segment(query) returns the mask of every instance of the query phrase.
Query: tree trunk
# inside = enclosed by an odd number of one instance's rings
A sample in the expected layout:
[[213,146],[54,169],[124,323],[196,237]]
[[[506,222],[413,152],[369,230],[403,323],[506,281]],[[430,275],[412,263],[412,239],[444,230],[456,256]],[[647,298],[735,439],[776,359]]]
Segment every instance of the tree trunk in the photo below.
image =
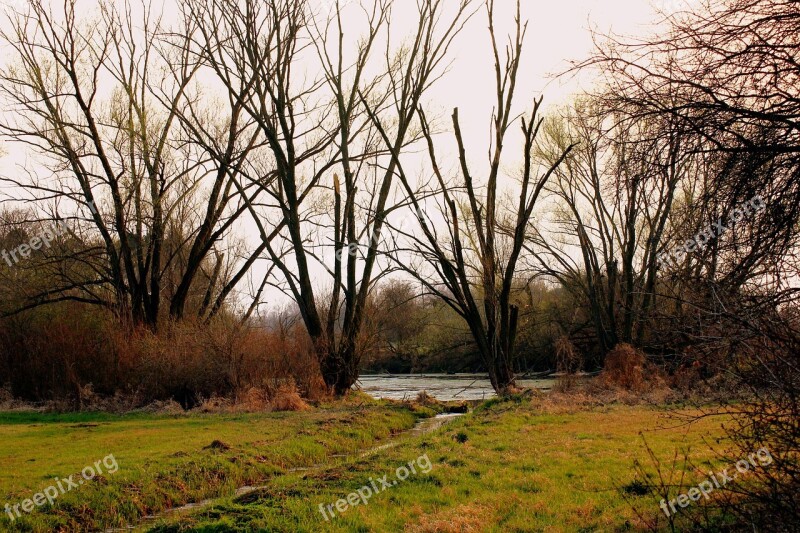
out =
[[318,352],[318,357],[320,357],[320,367],[323,379],[329,390],[338,397],[344,395],[351,390],[358,378],[358,362],[354,347],[344,347],[340,350],[323,350],[322,353]]
[[506,396],[516,391],[516,377],[509,364],[508,358],[503,354],[499,354],[495,358],[489,369],[489,373],[491,384],[499,396]]

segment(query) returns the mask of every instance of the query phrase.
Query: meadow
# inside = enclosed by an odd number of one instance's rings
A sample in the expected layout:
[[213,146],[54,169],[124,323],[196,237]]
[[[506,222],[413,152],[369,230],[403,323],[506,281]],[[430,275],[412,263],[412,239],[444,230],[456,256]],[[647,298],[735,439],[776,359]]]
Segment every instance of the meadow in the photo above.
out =
[[[377,402],[360,395],[324,404],[310,410],[289,413],[160,415],[142,413],[129,415],[8,413],[0,414],[0,491],[5,503],[14,504],[113,452],[120,469],[114,473],[100,476],[12,523],[7,514],[0,518],[0,528],[17,531],[100,530],[137,525],[136,530],[157,532],[198,531],[623,531],[666,525],[655,495],[642,490],[641,470],[654,472],[647,449],[664,465],[686,455],[705,469],[721,463],[716,452],[726,449],[721,426],[727,417],[721,414],[687,422],[696,410],[675,404],[669,410],[645,405],[620,405],[567,407],[528,397],[487,401],[429,433],[408,432],[420,418],[434,415],[437,410],[410,403]],[[366,486],[380,488],[369,499],[337,508],[336,503]],[[428,466],[397,480],[396,469],[424,457]],[[192,502],[202,504],[177,512],[163,512]],[[683,481],[688,486],[696,476],[691,470]],[[382,478],[389,482],[385,488],[375,483]]]

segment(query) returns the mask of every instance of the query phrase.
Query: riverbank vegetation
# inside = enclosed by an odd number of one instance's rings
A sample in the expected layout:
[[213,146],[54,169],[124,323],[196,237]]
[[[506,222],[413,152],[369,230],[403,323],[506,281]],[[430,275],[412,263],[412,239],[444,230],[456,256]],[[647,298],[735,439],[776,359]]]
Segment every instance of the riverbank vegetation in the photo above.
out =
[[[347,3],[332,13],[318,13],[303,1],[278,0],[227,10],[228,0],[181,0],[176,21],[161,19],[146,9],[126,11],[100,1],[94,18],[83,16],[77,0],[56,8],[37,0],[25,9],[11,9],[1,37],[11,53],[0,73],[7,110],[0,125],[4,141],[35,156],[21,176],[6,171],[0,177],[8,186],[0,220],[0,386],[29,401],[70,398],[79,409],[86,385],[99,394],[133,396],[135,402],[179,398],[188,406],[212,394],[235,396],[259,386],[246,366],[279,367],[269,378],[294,384],[302,394],[346,393],[365,367],[486,371],[498,393],[513,393],[517,374],[560,367],[559,354],[572,353],[571,367],[598,371],[617,344],[629,343],[670,374],[697,366],[704,375],[729,371],[726,364],[748,364],[759,335],[779,333],[772,352],[796,344],[795,257],[798,241],[797,132],[792,113],[797,100],[791,74],[755,80],[751,72],[766,56],[777,71],[797,72],[781,51],[793,47],[795,17],[789,6],[769,0],[714,0],[710,9],[666,18],[667,40],[597,38],[597,50],[574,69],[597,78],[596,90],[547,109],[537,96],[517,93],[529,27],[522,10],[475,0],[454,3],[426,0],[404,13],[405,46],[387,38],[394,25],[392,2]],[[483,25],[494,61],[485,67],[497,82],[492,101],[442,117],[427,98],[433,85],[448,82],[444,65],[453,58],[464,28]],[[493,109],[488,147],[470,145],[461,120]],[[726,54],[730,36],[759,42],[749,53]],[[638,54],[649,59],[650,70],[632,60]],[[468,153],[489,153],[488,161],[471,160]],[[165,375],[163,387],[150,386],[154,375]],[[718,341],[717,331],[729,332],[733,340]],[[209,29],[204,21],[219,15],[219,24]],[[315,76],[298,77],[297,64]],[[775,89],[750,91],[753,82]]]

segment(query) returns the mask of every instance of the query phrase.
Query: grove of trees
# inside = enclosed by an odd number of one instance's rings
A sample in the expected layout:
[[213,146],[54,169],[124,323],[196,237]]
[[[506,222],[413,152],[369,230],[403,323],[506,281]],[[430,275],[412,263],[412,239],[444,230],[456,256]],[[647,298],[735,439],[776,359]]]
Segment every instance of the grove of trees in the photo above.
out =
[[[0,170],[0,387],[28,401],[70,397],[77,409],[93,393],[131,397],[131,405],[172,397],[188,407],[204,396],[295,384],[303,395],[347,393],[363,369],[486,371],[499,395],[515,394],[517,376],[536,369],[601,369],[606,355],[623,343],[639,351],[667,375],[692,369],[698,379],[723,375],[731,389],[747,388],[749,401],[736,405],[733,437],[745,453],[767,445],[779,466],[740,497],[796,525],[800,406],[800,284],[800,11],[796,0],[699,0],[685,10],[664,15],[657,37],[597,36],[594,55],[574,63],[569,73],[591,74],[595,84],[566,105],[546,107],[540,95],[518,94],[526,64],[542,51],[525,48],[529,26],[519,0],[512,20],[500,21],[495,0],[332,0],[180,0],[160,6],[146,1],[30,0],[7,7],[0,35],[5,56],[0,71],[0,136],[9,166]],[[495,87],[486,143],[476,145],[461,127],[467,108],[439,112],[430,99],[432,88],[445,83],[468,23],[483,25],[493,63],[484,66]]]
[[[136,0],[92,4],[31,0],[8,8],[0,37],[8,53],[0,73],[0,130],[6,150],[25,161],[0,173],[4,186],[0,246],[19,260],[0,262],[0,369],[13,390],[35,398],[56,392],[13,383],[48,367],[70,376],[75,391],[98,380],[85,363],[39,346],[36,364],[18,356],[35,328],[83,315],[104,324],[81,341],[105,346],[121,376],[120,339],[171,338],[177,328],[228,328],[226,358],[237,358],[233,332],[267,330],[284,340],[293,335],[291,361],[311,361],[326,390],[341,395],[351,389],[365,363],[374,367],[376,353],[391,353],[425,369],[424,357],[450,350],[452,368],[486,371],[499,394],[514,393],[518,374],[555,367],[556,343],[572,346],[585,370],[601,368],[605,354],[623,342],[637,347],[670,372],[692,363],[715,373],[758,357],[768,367],[772,357],[786,357],[794,380],[797,360],[773,346],[766,360],[753,343],[796,339],[798,246],[800,232],[798,10],[789,0],[703,0],[695,9],[666,15],[660,37],[636,39],[600,35],[594,56],[574,64],[574,71],[594,73],[594,88],[561,107],[545,107],[538,95],[518,95],[525,62],[540,52],[524,46],[530,28],[517,1],[509,35],[499,29],[495,0],[337,1],[325,6],[308,0],[181,0],[163,7]],[[467,23],[486,25],[496,99],[485,104],[491,112],[488,142],[475,147],[461,129],[465,108],[439,113],[428,98],[433,87],[445,83]],[[56,221],[69,229],[44,244],[39,236]],[[111,378],[102,389],[117,393]],[[114,335],[92,337],[110,327]]]

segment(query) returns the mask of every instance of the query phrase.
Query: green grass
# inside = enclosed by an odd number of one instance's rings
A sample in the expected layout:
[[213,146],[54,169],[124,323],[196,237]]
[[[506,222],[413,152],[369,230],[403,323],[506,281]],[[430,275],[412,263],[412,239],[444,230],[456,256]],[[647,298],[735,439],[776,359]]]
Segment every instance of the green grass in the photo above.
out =
[[[150,513],[189,502],[225,496],[202,510],[174,515],[146,524],[153,532],[350,531],[626,531],[643,525],[626,499],[634,502],[648,516],[658,516],[658,500],[643,491],[636,481],[634,461],[647,462],[643,435],[657,457],[668,464],[677,450],[688,450],[695,464],[718,464],[704,440],[721,438],[723,417],[708,417],[690,425],[676,423],[654,408],[616,405],[572,412],[547,411],[525,399],[505,402],[494,400],[427,436],[399,436],[397,446],[361,454],[413,425],[420,412],[372,401],[363,406],[341,403],[306,412],[281,414],[165,416],[53,415],[0,414],[0,492],[13,504],[50,484],[55,476],[64,477],[113,452],[120,466],[117,474],[59,497],[53,509],[43,509],[13,524],[17,531],[46,531],[122,525]],[[426,454],[433,467],[374,495],[367,505],[354,506],[325,522],[318,506],[331,504],[386,474],[393,481],[396,469]],[[260,484],[262,489],[240,497],[231,497],[238,486]],[[203,449],[216,439],[230,446],[228,450]],[[9,526],[7,518],[0,518],[0,528]]]
[[[406,409],[367,402],[361,407],[343,404],[305,412],[260,414],[164,416],[139,414],[120,416],[100,414],[42,414],[0,413],[0,505],[18,503],[53,484],[56,477],[63,479],[113,453],[120,470],[59,496],[53,507],[42,507],[11,524],[8,515],[0,515],[0,530],[12,529],[22,531],[84,530],[97,527],[123,526],[143,516],[166,508],[232,493],[237,487],[274,478],[290,469],[330,461],[332,455],[348,454],[372,446],[398,432],[412,427],[418,415]],[[216,439],[231,447],[227,450],[206,448]]]
[[[435,434],[419,437],[376,455],[327,466],[309,473],[288,475],[277,478],[260,494],[226,500],[192,515],[163,521],[150,530],[154,533],[178,532],[323,531],[361,532],[374,531],[494,531],[498,532],[559,531],[625,531],[639,528],[643,525],[626,498],[651,517],[659,516],[658,500],[650,495],[637,495],[634,461],[647,457],[641,431],[657,457],[669,463],[677,450],[687,450],[694,461],[715,463],[715,457],[703,440],[722,437],[721,418],[707,418],[688,426],[662,417],[662,413],[652,408],[616,406],[571,413],[544,413],[527,402],[492,402],[487,407],[455,421]],[[331,504],[386,474],[393,480],[395,469],[416,459],[426,453],[433,466],[429,473],[414,475],[371,498],[368,505],[355,505],[326,523],[318,506]]]

